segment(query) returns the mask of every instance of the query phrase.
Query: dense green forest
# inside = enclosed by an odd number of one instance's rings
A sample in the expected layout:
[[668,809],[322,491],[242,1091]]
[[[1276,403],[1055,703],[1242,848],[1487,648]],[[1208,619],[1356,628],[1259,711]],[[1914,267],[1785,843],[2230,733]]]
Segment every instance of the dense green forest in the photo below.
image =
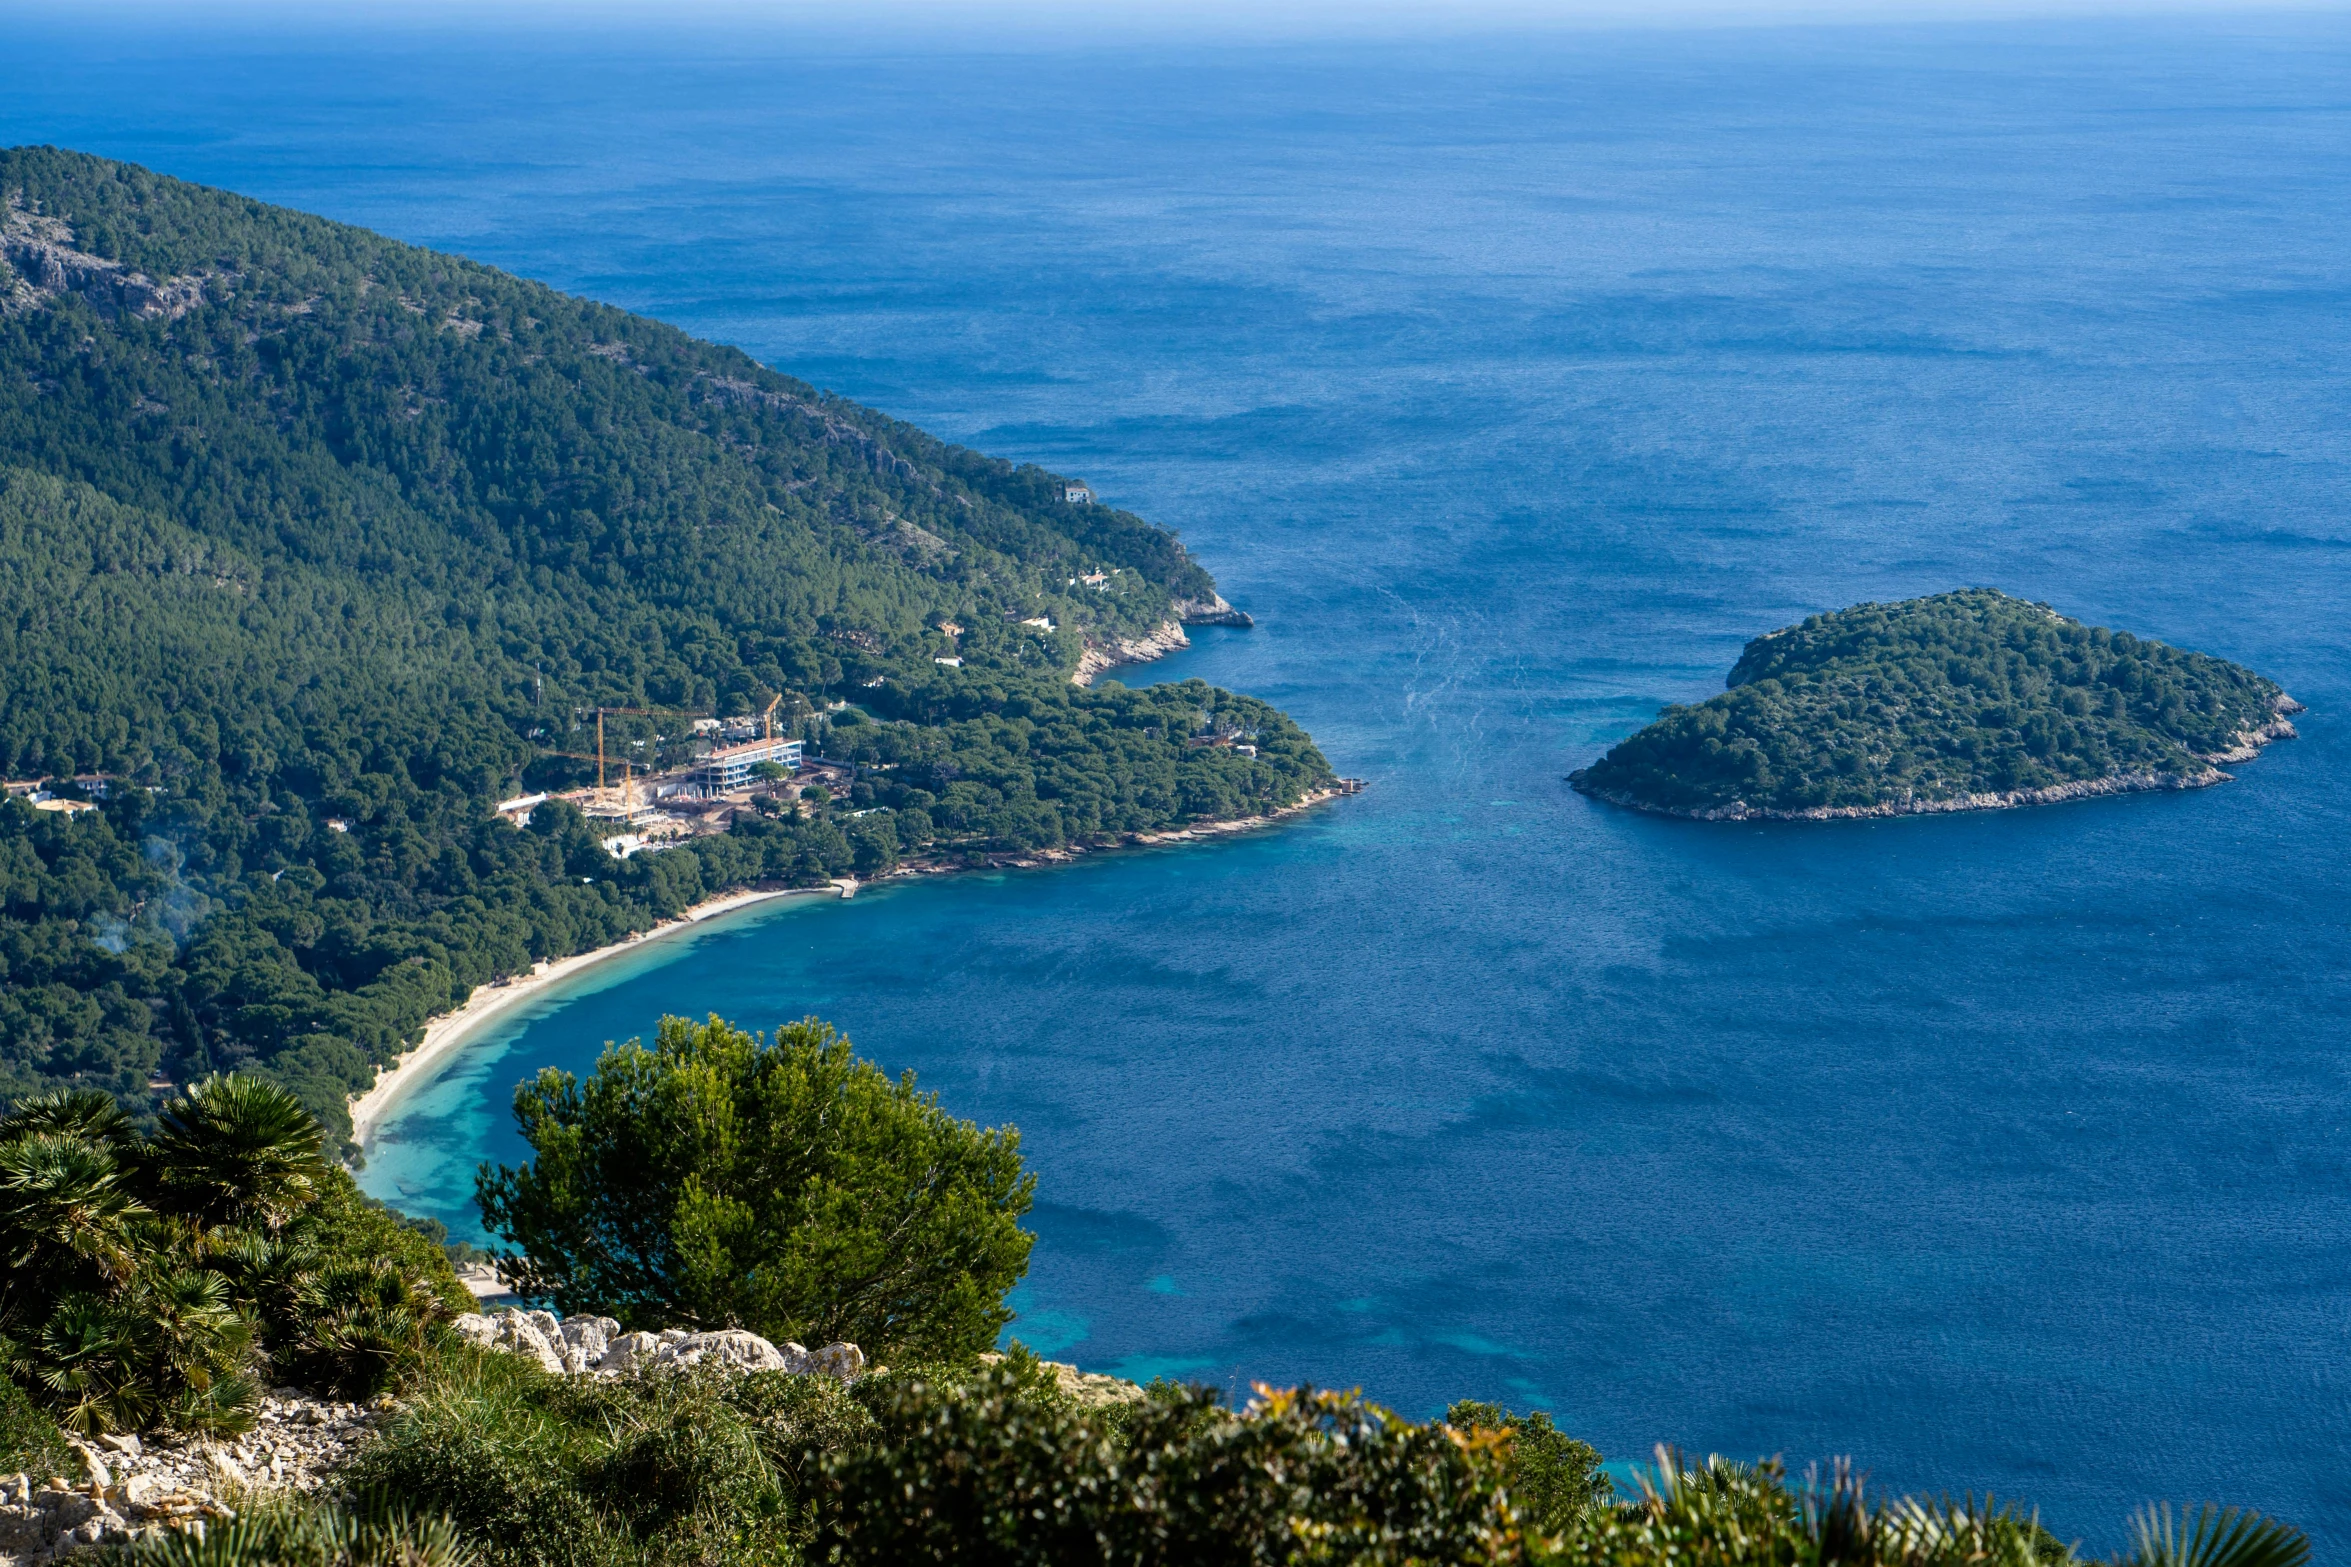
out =
[[2292,734],[2282,715],[2298,709],[2273,682],[2227,661],[2066,619],[2051,609],[1986,588],[1818,615],[1750,643],[1728,677],[1726,693],[1696,705],[1677,705],[1570,779],[1580,790],[1615,802],[1676,813],[1712,815],[1933,809],[1935,802],[2112,780],[2155,786],[2217,780],[2212,760],[2246,755],[2268,738]]
[[[103,776],[101,809],[71,816],[0,804],[0,1103],[62,1082],[104,1087],[141,1107],[153,1081],[245,1068],[279,1079],[336,1129],[345,1097],[474,984],[625,936],[731,885],[885,872],[905,853],[1024,852],[1286,806],[1331,776],[1308,736],[1270,706],[1193,682],[1134,691],[1070,684],[1082,651],[1214,602],[1213,584],[1173,536],[1113,507],[1065,503],[1061,477],[961,449],[657,323],[357,229],[71,152],[0,151],[0,773],[13,780]],[[597,706],[756,713],[774,699],[814,749],[859,767],[845,796],[622,862],[560,804],[517,832],[489,810],[501,795],[586,780]],[[680,723],[615,720],[622,754],[674,758]]]

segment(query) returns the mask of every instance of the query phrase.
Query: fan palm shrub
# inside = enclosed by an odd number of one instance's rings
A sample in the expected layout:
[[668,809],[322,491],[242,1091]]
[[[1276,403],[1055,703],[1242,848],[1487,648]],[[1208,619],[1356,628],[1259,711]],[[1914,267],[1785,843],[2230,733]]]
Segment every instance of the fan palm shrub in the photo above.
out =
[[318,1124],[290,1093],[269,1080],[232,1072],[195,1085],[159,1113],[157,1133],[147,1148],[160,1204],[210,1225],[257,1226],[274,1235],[315,1195],[324,1134]]
[[297,1277],[285,1363],[299,1380],[351,1397],[368,1397],[420,1365],[437,1341],[450,1312],[427,1279],[386,1257],[335,1260]]
[[[1659,1448],[1653,1469],[1636,1475],[1640,1494],[1629,1504],[1588,1513],[1563,1535],[1534,1542],[1534,1560],[1580,1567],[2008,1567],[2073,1567],[2081,1559],[2029,1514],[1996,1502],[1874,1498],[1848,1463],[1791,1487],[1776,1460],[1748,1466],[1713,1456],[1693,1463],[1671,1449]],[[2132,1523],[2132,1547],[2110,1567],[2305,1567],[2311,1553],[2307,1539],[2291,1527],[2253,1513],[2207,1507],[2179,1519],[2168,1505],[2144,1509]]]
[[2169,1503],[2144,1507],[2132,1521],[2133,1550],[2122,1559],[2123,1567],[2304,1567],[2311,1557],[2309,1542],[2299,1532],[2279,1522],[2251,1512],[2206,1505],[2191,1514],[2184,1508],[2176,1520]]
[[415,1516],[396,1510],[353,1510],[338,1506],[285,1503],[246,1508],[234,1520],[199,1531],[157,1531],[119,1553],[123,1567],[474,1567],[480,1556],[447,1519]]
[[21,1103],[0,1125],[0,1362],[69,1430],[86,1434],[159,1425],[186,1431],[229,1432],[250,1427],[268,1365],[346,1396],[370,1394],[420,1360],[458,1306],[470,1303],[437,1249],[359,1194],[347,1173],[323,1162],[321,1130],[287,1091],[266,1080],[234,1074],[199,1083],[161,1113],[156,1137],[145,1140],[105,1094],[62,1091]]
[[78,1281],[122,1284],[136,1271],[138,1255],[133,1225],[149,1213],[129,1191],[116,1147],[70,1132],[34,1129],[13,1136],[7,1123],[0,1122],[0,1236],[5,1236],[7,1275],[0,1282],[0,1309],[54,1294]]

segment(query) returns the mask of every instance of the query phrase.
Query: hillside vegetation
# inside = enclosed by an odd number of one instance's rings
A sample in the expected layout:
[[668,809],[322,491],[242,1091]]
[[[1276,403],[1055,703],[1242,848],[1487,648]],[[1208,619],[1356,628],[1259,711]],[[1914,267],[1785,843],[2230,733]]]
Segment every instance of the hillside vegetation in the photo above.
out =
[[[277,1078],[338,1131],[345,1097],[473,985],[627,935],[731,885],[885,872],[905,853],[1020,853],[1288,806],[1331,776],[1308,736],[1269,706],[1194,682],[1135,691],[1070,684],[1083,652],[1216,602],[1212,582],[1173,536],[1113,507],[1065,504],[1061,477],[959,448],[655,322],[350,227],[67,151],[0,151],[0,773],[12,779],[110,775],[102,811],[66,818],[0,804],[0,1102],[64,1083],[100,1086],[142,1108],[151,1082],[242,1068]],[[846,797],[618,863],[574,811],[549,808],[522,834],[491,817],[500,795],[588,780],[597,706],[753,714],[772,702],[816,749],[861,766]],[[615,718],[610,744],[633,761],[678,760],[683,718]]]
[[2188,787],[2223,780],[2214,762],[2249,758],[2266,741],[2294,734],[2284,715],[2299,709],[2276,684],[2234,663],[2067,619],[2050,609],[1986,588],[1818,615],[1750,643],[1728,677],[1726,693],[1694,706],[1668,706],[1656,721],[1570,777],[1577,789],[1617,803],[1666,812],[1711,817],[1886,814],[2020,803],[2129,789]]

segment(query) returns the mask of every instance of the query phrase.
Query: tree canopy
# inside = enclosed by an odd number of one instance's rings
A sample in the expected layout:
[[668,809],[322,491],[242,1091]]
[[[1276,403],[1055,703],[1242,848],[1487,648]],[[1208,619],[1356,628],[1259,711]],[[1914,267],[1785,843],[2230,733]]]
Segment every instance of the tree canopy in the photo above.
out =
[[1623,804],[1696,816],[1905,810],[1964,800],[2109,781],[2155,787],[2218,781],[2213,761],[2246,756],[2269,738],[2293,733],[2282,716],[2297,709],[2276,684],[2234,663],[2065,618],[2049,608],[1985,588],[1818,615],[1750,643],[1728,677],[1726,693],[1694,706],[1675,706],[1570,779],[1579,790]]
[[[965,450],[655,322],[354,228],[68,151],[0,150],[0,776],[104,798],[73,816],[0,804],[0,1102],[67,1083],[101,1087],[138,1106],[217,1070],[274,1077],[340,1135],[346,1099],[473,986],[624,937],[728,887],[884,873],[910,852],[1015,853],[1288,806],[1331,775],[1311,739],[1271,707],[1194,682],[1142,691],[1070,684],[1085,645],[1149,630],[1215,590],[1174,536],[1112,507],[1066,503],[1061,477]],[[524,833],[492,816],[497,798],[592,779],[596,708],[668,709],[610,720],[609,746],[634,765],[683,761],[694,739],[679,714],[754,715],[774,706],[792,732],[857,769],[848,788],[680,848],[616,860],[575,810],[550,804]]]
[[853,1054],[848,1041],[814,1018],[779,1029],[771,1043],[713,1017],[702,1023],[665,1017],[650,1050],[637,1041],[607,1049],[587,1082],[552,1068],[517,1089],[514,1112],[534,1162],[482,1171],[477,1186],[486,1224],[516,1249],[503,1262],[517,1290],[553,1299],[564,1313],[611,1315],[628,1328],[747,1328],[774,1341],[857,1342],[869,1352],[964,1358],[989,1348],[1012,1315],[1002,1298],[1024,1273],[1032,1239],[1017,1223],[1030,1206],[1035,1179],[1022,1173],[1015,1130],[985,1130],[949,1115],[906,1074],[895,1080]]

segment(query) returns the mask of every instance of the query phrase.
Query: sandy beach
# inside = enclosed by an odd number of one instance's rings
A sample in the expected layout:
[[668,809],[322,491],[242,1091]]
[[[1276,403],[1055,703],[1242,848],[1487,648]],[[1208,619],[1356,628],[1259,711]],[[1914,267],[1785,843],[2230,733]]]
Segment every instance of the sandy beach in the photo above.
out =
[[737,893],[706,901],[634,938],[540,966],[530,974],[476,987],[464,1005],[429,1022],[420,1043],[393,1066],[380,1072],[372,1088],[351,1100],[352,1140],[365,1153],[375,1128],[393,1106],[428,1078],[433,1067],[487,1022],[594,965],[732,911],[763,902],[791,896],[840,896],[837,886],[777,889]]
[[[734,910],[774,899],[793,896],[841,896],[840,883],[813,888],[773,889],[732,894],[705,902],[639,936],[544,965],[529,974],[477,987],[462,1007],[431,1020],[419,1045],[379,1075],[371,1089],[351,1100],[352,1140],[364,1155],[375,1128],[393,1106],[428,1078],[436,1064],[492,1019],[598,963]],[[1260,815],[1129,836],[1126,843],[1137,847],[1173,844],[1262,827],[1340,796],[1336,788],[1312,791],[1294,804]],[[1079,845],[991,859],[995,868],[1031,868],[1068,861],[1088,851]],[[892,876],[950,873],[967,867],[919,860],[899,868]]]

